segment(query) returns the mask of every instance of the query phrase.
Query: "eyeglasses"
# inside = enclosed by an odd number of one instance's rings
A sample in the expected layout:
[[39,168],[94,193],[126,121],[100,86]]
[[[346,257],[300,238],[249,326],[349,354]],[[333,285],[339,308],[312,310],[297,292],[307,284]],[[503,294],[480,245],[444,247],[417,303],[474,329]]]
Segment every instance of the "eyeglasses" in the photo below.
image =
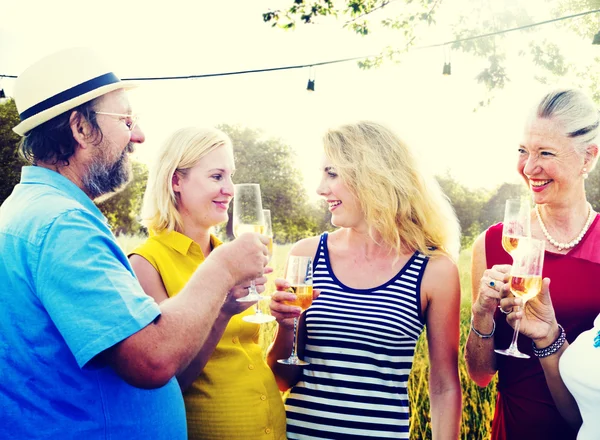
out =
[[122,114],[106,112],[101,112],[97,111],[93,113],[100,115],[104,115],[116,117],[123,121],[130,131],[133,131],[138,122],[140,118],[138,114]]

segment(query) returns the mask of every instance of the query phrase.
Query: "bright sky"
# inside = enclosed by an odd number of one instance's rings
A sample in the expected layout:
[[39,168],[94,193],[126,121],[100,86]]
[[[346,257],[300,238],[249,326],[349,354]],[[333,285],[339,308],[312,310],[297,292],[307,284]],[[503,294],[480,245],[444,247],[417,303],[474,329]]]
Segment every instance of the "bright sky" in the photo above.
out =
[[[316,68],[316,92],[305,91],[309,70],[303,69],[192,80],[147,82],[131,96],[135,109],[143,115],[142,125],[148,141],[136,153],[138,160],[149,163],[162,139],[176,129],[186,125],[238,124],[263,130],[265,137],[277,137],[294,147],[310,196],[314,194],[321,151],[320,138],[325,128],[364,118],[373,119],[391,125],[411,146],[431,173],[450,173],[467,186],[492,188],[505,181],[517,181],[514,163],[528,97],[544,89],[533,80],[533,71],[525,65],[513,64],[512,81],[488,108],[472,111],[484,96],[483,89],[474,81],[484,62],[455,52],[451,53],[452,76],[443,77],[444,50],[437,48],[410,52],[399,65],[388,64],[381,68],[362,72],[353,61]],[[82,10],[82,0],[19,0],[3,5],[0,26],[0,73],[17,74],[38,58],[63,47],[91,45],[116,63],[115,72],[122,77],[159,76],[213,73],[312,63],[376,53],[383,47],[401,41],[399,34],[386,33],[370,38],[360,38],[334,22],[299,27],[294,33],[272,28],[262,21],[262,11],[287,5],[289,1],[272,0],[168,1],[156,7],[146,0],[104,0]],[[449,41],[453,36],[445,25],[459,9],[439,11],[437,26],[420,34],[419,45]],[[589,42],[577,41],[570,46],[573,52],[589,59],[594,49]],[[11,95],[13,80],[0,78],[0,85]],[[517,33],[512,38],[517,52],[519,41]],[[494,3],[509,7],[513,0]]]

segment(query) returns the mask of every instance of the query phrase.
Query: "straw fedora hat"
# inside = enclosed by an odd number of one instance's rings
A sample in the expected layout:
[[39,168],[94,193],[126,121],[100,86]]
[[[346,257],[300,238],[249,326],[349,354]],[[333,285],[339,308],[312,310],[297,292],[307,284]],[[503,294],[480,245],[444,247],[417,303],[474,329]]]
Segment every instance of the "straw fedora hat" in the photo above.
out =
[[88,48],[79,47],[63,50],[45,57],[33,64],[19,75],[14,86],[13,95],[21,121],[13,130],[19,135],[24,136],[32,129],[53,118],[86,102],[117,89],[128,89],[136,86],[134,82],[122,81],[111,71],[94,51]]

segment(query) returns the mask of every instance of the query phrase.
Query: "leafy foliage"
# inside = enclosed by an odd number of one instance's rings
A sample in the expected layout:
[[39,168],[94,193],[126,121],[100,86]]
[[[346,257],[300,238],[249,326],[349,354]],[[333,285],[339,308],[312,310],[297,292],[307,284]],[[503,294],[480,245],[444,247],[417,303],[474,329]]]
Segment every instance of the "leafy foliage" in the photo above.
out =
[[437,176],[436,178],[440,186],[450,201],[459,220],[462,232],[461,237],[461,248],[469,247],[482,229],[481,220],[482,211],[485,204],[489,197],[489,193],[487,191],[480,189],[471,190],[458,182],[448,173],[444,176]]
[[[461,237],[461,248],[469,248],[477,236],[490,226],[503,220],[505,204],[507,199],[526,195],[526,187],[522,184],[503,183],[493,191],[479,189],[469,189],[455,180],[449,173],[444,176],[437,176],[436,178],[442,189],[452,204],[460,223],[462,232]],[[600,193],[600,178],[593,177],[599,181],[592,181],[589,179],[589,187]],[[592,195],[588,189],[588,197]]]
[[[399,31],[404,38],[395,47],[389,46],[384,48],[378,55],[359,61],[358,65],[362,68],[379,67],[386,59],[392,61],[399,62],[401,57],[414,43],[418,32],[419,24],[429,25],[434,23],[434,15],[436,7],[442,0],[346,0],[342,1],[322,0],[311,1],[291,0],[288,7],[284,9],[269,10],[263,14],[263,20],[273,26],[289,30],[295,28],[298,22],[305,24],[313,24],[329,17],[344,21],[342,26],[362,36],[371,35],[376,27]],[[377,20],[370,20],[369,16],[378,11],[383,11],[391,13]],[[389,5],[401,1],[405,4],[400,8],[390,9]]]
[[294,0],[288,10],[271,10],[263,14],[263,20],[266,22],[271,22],[273,26],[278,26],[287,29],[293,29],[296,25],[297,18],[304,23],[312,23],[317,16],[326,16],[330,15],[337,16],[339,11],[334,6],[333,0],[320,0],[309,3],[299,0]]
[[510,198],[514,198],[526,195],[527,187],[523,184],[517,184],[505,183],[499,186],[499,187],[487,201],[482,208],[480,218],[480,222],[483,230],[487,229],[490,226],[503,220],[505,205],[505,201]]
[[[569,62],[567,56],[571,48],[565,48],[560,33],[556,32],[552,38],[546,37],[540,38],[540,27],[521,29],[518,34],[520,51],[510,45],[507,34],[503,34],[456,43],[451,47],[488,59],[488,66],[477,76],[477,80],[485,85],[491,97],[479,103],[483,106],[489,104],[493,96],[493,91],[503,89],[510,80],[510,74],[505,65],[508,52],[521,58],[521,64],[529,62],[536,71],[534,75],[535,79],[544,84],[554,83],[564,77],[568,77],[571,83],[597,95],[598,83],[590,80],[586,80],[586,76],[590,70],[597,71],[600,64],[600,59],[595,59],[585,64]],[[526,26],[536,22],[528,11],[532,8],[527,2],[513,3],[500,12],[494,11],[490,4],[473,3],[473,9],[465,12],[454,27],[454,32],[457,39]],[[593,35],[598,31],[598,19],[596,13],[547,25],[578,36],[591,43]],[[600,8],[600,0],[554,0],[546,2],[551,17],[564,17]]]
[[[559,78],[570,75],[573,82],[578,78],[580,85],[594,93],[598,88],[598,82],[585,81],[585,75],[590,71],[598,71],[600,60],[596,59],[584,66],[568,62],[564,52],[572,48],[561,49],[558,33],[554,41],[547,38],[540,39],[540,27],[527,27],[536,22],[531,12],[534,6],[527,2],[506,0],[502,3],[484,2],[469,2],[467,7],[455,6],[452,12],[461,11],[452,24],[455,42],[451,47],[487,60],[486,64],[476,76],[476,80],[486,88],[485,97],[479,102],[479,106],[486,106],[493,100],[494,91],[503,89],[510,80],[510,73],[506,66],[508,56],[517,56],[540,70],[533,76],[542,83],[554,82]],[[313,24],[328,19],[337,19],[343,27],[363,36],[372,35],[378,28],[398,31],[401,37],[393,46],[383,47],[378,55],[357,62],[360,68],[380,67],[387,59],[397,63],[434,21],[436,16],[441,14],[441,0],[315,0],[311,1],[288,0],[286,8],[271,10],[263,14],[264,21],[285,29],[294,29],[298,23]],[[552,17],[563,17],[600,8],[600,0],[551,0],[541,1],[537,5],[549,10]],[[597,14],[591,14],[547,25],[570,32],[590,42],[599,29]],[[509,35],[519,35],[518,50],[511,46]],[[484,35],[522,27],[518,34],[501,33],[496,35]]]
[[[451,47],[456,50],[462,50],[488,60],[488,65],[476,77],[477,81],[485,86],[488,91],[498,88],[502,89],[510,79],[504,65],[507,49],[503,42],[507,36],[502,34],[483,38],[468,39],[478,36],[506,29],[518,27],[529,24],[533,21],[525,8],[521,7],[510,8],[499,13],[494,13],[487,3],[473,3],[472,8],[461,17],[454,26],[455,40],[468,40],[455,43]],[[484,105],[488,102],[480,102],[480,105]]]
[[0,206],[11,193],[14,187],[20,181],[21,167],[28,163],[18,154],[18,149],[21,137],[13,132],[12,128],[17,125],[20,121],[16,105],[12,99],[8,99],[4,103],[0,103]]
[[124,189],[108,198],[98,204],[99,208],[107,218],[112,229],[115,234],[126,234],[133,235],[145,232],[145,228],[139,223],[138,217],[140,210],[148,176],[148,171],[146,165],[136,162],[132,162],[132,180]]
[[[236,165],[236,173],[233,180],[237,183],[260,183],[264,209],[271,209],[274,237],[276,242],[282,243],[293,242],[305,237],[315,235],[330,228],[325,226],[328,219],[326,210],[321,210],[309,203],[302,181],[301,173],[294,165],[295,156],[290,147],[277,139],[264,139],[258,130],[223,124],[219,128],[228,134],[232,140]],[[227,228],[227,236],[232,237],[231,214]]]

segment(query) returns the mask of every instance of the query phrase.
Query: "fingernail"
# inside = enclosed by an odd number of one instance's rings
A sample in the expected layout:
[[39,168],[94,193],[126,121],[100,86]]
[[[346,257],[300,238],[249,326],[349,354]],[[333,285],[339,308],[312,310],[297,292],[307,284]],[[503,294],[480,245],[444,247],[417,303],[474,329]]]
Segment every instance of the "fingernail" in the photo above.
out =
[[515,300],[515,304],[519,306],[522,304],[522,299],[520,298],[516,298]]

